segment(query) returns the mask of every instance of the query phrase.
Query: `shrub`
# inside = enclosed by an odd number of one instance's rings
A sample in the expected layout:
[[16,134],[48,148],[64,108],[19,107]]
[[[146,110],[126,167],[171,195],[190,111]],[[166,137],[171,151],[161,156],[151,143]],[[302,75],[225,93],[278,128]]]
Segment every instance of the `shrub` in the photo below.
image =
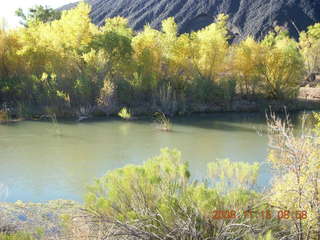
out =
[[119,115],[122,119],[126,120],[130,120],[132,116],[131,115],[130,111],[127,110],[127,108],[122,108],[118,114],[118,117]]
[[[248,233],[250,229],[239,224],[237,224],[246,220],[235,219],[225,220],[225,226],[221,228],[220,222],[211,220],[212,211],[222,209],[245,209],[253,207],[258,201],[260,195],[247,188],[235,188],[223,193],[214,187],[214,182],[190,182],[190,174],[187,163],[181,161],[181,153],[175,150],[163,149],[160,156],[151,159],[141,166],[130,165],[110,172],[90,186],[85,202],[86,208],[92,218],[91,223],[104,232],[101,238],[107,237],[111,238],[123,234],[128,239],[202,239],[210,237],[215,239],[226,235],[231,239],[240,235]],[[252,172],[256,171],[257,167],[244,164],[246,170],[253,167]],[[218,169],[213,165],[209,168],[213,171]],[[262,223],[258,221],[252,224],[257,226]],[[254,180],[255,174],[250,178]],[[230,161],[228,166],[233,166]],[[235,178],[244,176],[236,175]],[[233,167],[236,169],[238,165]],[[246,173],[251,173],[251,170]]]
[[0,232],[0,240],[34,240],[34,239],[31,235],[24,233],[7,234],[1,234]]
[[272,165],[277,174],[274,180],[270,194],[270,204],[282,210],[287,210],[298,217],[287,220],[287,225],[283,227],[288,231],[288,235],[292,235],[297,236],[297,239],[319,239],[320,233],[320,193],[319,189],[320,175],[319,169],[320,165],[320,137],[319,124],[320,120],[319,115],[316,115],[319,121],[313,132],[306,129],[303,122],[302,127],[298,134],[294,131],[293,126],[288,118],[284,120],[278,118],[272,113],[268,120],[268,125],[271,147],[268,159]]

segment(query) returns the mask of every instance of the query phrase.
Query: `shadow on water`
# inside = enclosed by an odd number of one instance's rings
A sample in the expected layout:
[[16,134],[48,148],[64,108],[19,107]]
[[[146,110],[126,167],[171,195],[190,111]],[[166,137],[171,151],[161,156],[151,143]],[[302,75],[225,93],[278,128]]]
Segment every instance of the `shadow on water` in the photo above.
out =
[[[146,160],[159,154],[159,149],[166,147],[180,149],[183,159],[189,163],[191,172],[195,179],[201,179],[206,176],[207,164],[218,159],[223,159],[227,158],[233,161],[258,162],[264,164],[260,181],[263,186],[270,180],[270,174],[265,160],[267,156],[267,138],[258,136],[257,129],[266,129],[265,115],[260,113],[218,113],[216,114],[199,114],[182,117],[176,117],[169,119],[173,124],[173,132],[168,132],[157,129],[155,121],[150,117],[145,117],[132,121],[125,121],[116,117],[92,119],[80,122],[59,119],[57,124],[61,130],[62,136],[55,136],[55,128],[50,121],[26,121],[15,124],[11,127],[0,126],[0,182],[6,184],[11,190],[8,201],[15,201],[19,199],[25,201],[43,201],[61,198],[80,200],[84,193],[86,184],[90,183],[94,178],[102,176],[108,171],[122,167],[128,164],[141,164]],[[299,119],[299,114],[293,113],[292,117],[295,122]]]

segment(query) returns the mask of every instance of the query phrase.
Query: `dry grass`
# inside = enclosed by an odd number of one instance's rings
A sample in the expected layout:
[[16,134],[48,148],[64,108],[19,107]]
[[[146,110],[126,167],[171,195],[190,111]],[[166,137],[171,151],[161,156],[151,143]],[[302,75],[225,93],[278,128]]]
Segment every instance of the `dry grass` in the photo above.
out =
[[156,121],[158,124],[158,128],[163,131],[172,131],[172,125],[169,119],[170,118],[167,118],[165,114],[161,112],[156,112],[154,115],[156,119]]
[[5,123],[9,122],[9,114],[5,111],[0,111],[0,123]]

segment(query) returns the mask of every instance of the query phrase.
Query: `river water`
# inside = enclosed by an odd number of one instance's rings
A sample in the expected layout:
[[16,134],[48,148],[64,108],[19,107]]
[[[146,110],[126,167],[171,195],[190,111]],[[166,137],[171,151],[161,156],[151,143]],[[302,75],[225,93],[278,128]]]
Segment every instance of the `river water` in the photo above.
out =
[[258,162],[263,163],[260,177],[258,182],[260,187],[268,186],[270,179],[270,170],[266,162],[268,147],[268,139],[265,133],[265,119],[263,114],[214,114],[208,115],[179,118],[173,119],[173,132],[164,132],[159,130],[153,121],[147,120],[132,121],[130,122],[117,119],[76,123],[72,122],[60,122],[56,125],[51,122],[27,121],[6,125],[0,125],[0,201],[14,202],[20,200],[27,202],[43,202],[60,198],[81,201],[84,195],[86,188],[94,179],[102,176],[108,171],[129,164],[141,164],[150,157],[158,155],[161,148],[176,148],[182,152],[182,158],[189,162],[192,178],[200,180],[206,178],[206,167],[209,162],[227,158],[233,161]]

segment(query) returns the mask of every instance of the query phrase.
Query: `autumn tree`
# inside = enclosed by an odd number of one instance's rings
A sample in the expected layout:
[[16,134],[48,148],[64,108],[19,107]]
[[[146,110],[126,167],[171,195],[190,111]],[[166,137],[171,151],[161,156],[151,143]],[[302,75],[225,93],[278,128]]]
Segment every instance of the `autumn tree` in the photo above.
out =
[[184,91],[185,86],[186,82],[191,80],[193,78],[194,74],[192,62],[192,41],[189,34],[178,34],[178,27],[173,18],[172,17],[167,19],[162,22],[162,38],[161,42],[163,54],[163,65],[162,70],[164,74],[163,78],[167,78],[167,79],[172,81],[172,85],[174,86],[176,91]]
[[[116,17],[114,18],[106,19],[105,24],[94,37],[89,47],[90,49],[83,57],[86,63],[86,70],[89,75],[89,78],[96,79],[98,85],[102,85],[99,95],[99,104],[104,107],[108,107],[110,104],[110,98],[114,97],[115,93],[114,89],[122,83],[129,84],[129,81],[132,77],[133,68],[134,68],[132,57],[133,51],[131,44],[133,36],[133,32],[131,28],[129,28],[127,19],[120,17]],[[123,94],[128,97],[127,93]]]
[[226,27],[228,18],[226,15],[221,14],[216,18],[216,22],[197,32],[193,34],[193,44],[195,44],[195,50],[193,58],[193,62],[198,70],[198,72],[202,78],[206,78],[214,81],[218,78],[219,74],[223,73],[225,65],[225,59],[227,54],[228,48],[228,32]]
[[89,15],[91,9],[86,3],[80,3],[76,8],[62,13],[61,19],[46,23],[42,22],[32,22],[28,28],[22,29],[19,33],[19,41],[23,47],[17,52],[20,56],[26,58],[25,63],[36,80],[38,90],[46,89],[49,98],[56,96],[57,91],[64,94],[57,94],[67,99],[71,99],[71,104],[75,104],[81,100],[80,96],[87,95],[88,102],[92,97],[89,88],[92,83],[82,75],[83,69],[83,62],[82,55],[86,48],[91,43],[94,34],[98,31],[97,27],[92,24]]
[[304,68],[303,60],[298,48],[298,43],[289,37],[287,32],[280,29],[281,28],[276,28],[276,32],[272,32],[266,36],[262,44],[264,45],[266,53],[263,60],[261,68],[259,69],[263,82],[266,96],[272,98],[276,99],[291,98],[296,96],[298,89],[303,78]]
[[261,79],[260,70],[262,66],[265,55],[266,54],[265,49],[261,44],[255,41],[252,37],[248,37],[247,39],[239,43],[234,49],[234,53],[232,59],[232,69],[237,78],[241,93],[246,96],[250,95],[254,95],[259,92],[262,84]]
[[[28,82],[26,74],[27,74],[24,63],[24,59],[17,55],[17,51],[19,50],[21,46],[19,42],[19,37],[16,31],[10,30],[5,29],[4,25],[0,25],[0,101],[4,101],[23,100],[16,98],[20,95],[21,98],[23,94],[25,98],[23,89],[24,85]],[[21,79],[26,78],[23,80]]]
[[300,35],[300,44],[301,52],[304,58],[306,68],[307,72],[309,75],[313,73],[319,73],[320,71],[320,23],[318,23],[314,25],[309,27],[307,32],[301,32]]
[[137,79],[144,88],[148,89],[152,89],[156,87],[161,76],[162,56],[161,33],[158,31],[153,29],[149,26],[146,26],[143,31],[133,38],[132,45],[134,52],[134,57],[137,64]]

